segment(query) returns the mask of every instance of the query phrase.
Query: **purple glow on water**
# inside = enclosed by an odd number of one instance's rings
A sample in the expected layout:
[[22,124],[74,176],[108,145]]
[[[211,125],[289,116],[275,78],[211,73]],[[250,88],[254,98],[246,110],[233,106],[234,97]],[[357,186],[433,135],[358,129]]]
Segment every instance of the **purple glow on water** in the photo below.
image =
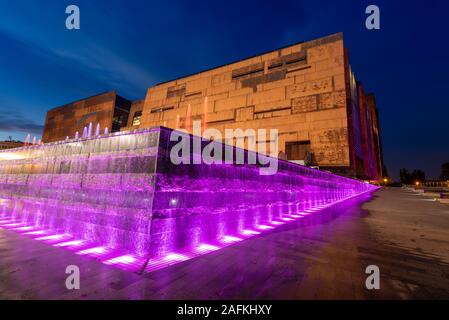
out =
[[74,248],[85,245],[86,243],[86,241],[80,240],[70,240],[72,241],[61,242],[63,243],[58,243],[53,246],[57,247],[65,247]]
[[193,252],[202,253],[206,253],[218,250],[219,249],[221,249],[217,246],[208,244],[199,244],[195,249],[194,247]]
[[[43,145],[25,147],[6,152],[0,150],[0,228],[8,229],[59,248],[70,250],[80,255],[96,259],[106,264],[134,271],[150,271],[222,248],[281,226],[316,214],[330,206],[375,190],[372,185],[279,160],[279,172],[270,176],[261,176],[257,165],[191,164],[173,165],[169,158],[171,147],[176,143],[170,141],[170,130],[157,128],[132,133],[116,133],[91,139],[71,140]],[[199,154],[193,154],[192,159],[198,159]],[[202,148],[208,141],[201,141]]]
[[22,234],[26,235],[35,236],[36,234],[36,236],[48,234],[48,232],[41,230],[37,230],[39,231],[26,232]]
[[244,239],[233,236],[224,236],[223,238],[222,236],[221,242],[225,244],[228,244],[238,242],[243,240]]
[[95,257],[99,257],[107,255],[107,254],[112,252],[113,251],[109,248],[102,246],[95,246],[90,248],[81,250],[76,252],[76,254],[81,255],[87,255]]
[[258,231],[246,229],[247,230],[243,230],[241,234],[247,236],[251,236],[260,234],[260,232]]
[[34,227],[30,226],[24,226],[26,227],[13,228],[10,230],[18,231],[16,232],[25,231],[29,231],[35,229]]
[[257,225],[256,228],[262,230],[269,230],[274,228],[273,226],[265,225]]
[[108,264],[132,264],[136,262],[137,260],[137,258],[131,255],[124,255],[117,257],[113,258],[103,261],[103,263]]
[[57,234],[55,235],[51,235],[35,238],[35,240],[43,241],[52,240],[57,240],[66,239],[70,237],[67,235],[61,234]]
[[165,259],[169,262],[181,262],[189,259],[189,256],[184,255],[177,253],[169,253],[163,258]]

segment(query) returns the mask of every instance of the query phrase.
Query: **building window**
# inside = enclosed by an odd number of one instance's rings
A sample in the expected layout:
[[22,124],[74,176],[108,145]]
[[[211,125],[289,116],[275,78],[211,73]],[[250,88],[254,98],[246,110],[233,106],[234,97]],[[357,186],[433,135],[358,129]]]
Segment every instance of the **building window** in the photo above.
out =
[[132,122],[132,126],[137,126],[141,124],[141,121],[142,111],[136,111],[134,114],[133,120]]
[[119,131],[123,124],[123,115],[117,115],[113,117],[112,124],[112,132],[116,132]]
[[305,160],[307,154],[310,153],[311,149],[310,141],[297,141],[293,142],[287,142],[286,145],[286,152],[287,160]]

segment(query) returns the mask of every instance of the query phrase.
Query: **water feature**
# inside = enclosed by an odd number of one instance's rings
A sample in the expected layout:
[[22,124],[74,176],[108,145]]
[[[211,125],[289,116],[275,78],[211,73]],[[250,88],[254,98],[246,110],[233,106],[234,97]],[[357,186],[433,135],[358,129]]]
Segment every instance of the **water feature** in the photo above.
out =
[[[170,160],[170,151],[175,142],[170,141],[171,130],[164,128],[154,128],[132,132],[114,133],[93,138],[79,139],[77,135],[71,140],[0,151],[0,220],[15,228],[32,228],[22,230],[33,235],[53,240],[52,236],[59,237],[62,243],[70,237],[71,241],[87,241],[96,245],[78,253],[100,255],[110,248],[130,253],[138,257],[165,257],[185,248],[193,248],[202,254],[220,248],[216,243],[227,244],[264,232],[282,224],[313,214],[318,210],[376,189],[373,185],[280,160],[277,174],[261,176],[258,165],[208,164],[173,164]],[[202,149],[210,142],[201,139]],[[246,160],[252,152],[244,151]],[[39,232],[50,229],[51,233]],[[192,153],[192,159],[199,154]]]
[[90,138],[92,137],[92,133],[93,125],[91,121],[88,126],[87,134],[87,138],[91,139]]

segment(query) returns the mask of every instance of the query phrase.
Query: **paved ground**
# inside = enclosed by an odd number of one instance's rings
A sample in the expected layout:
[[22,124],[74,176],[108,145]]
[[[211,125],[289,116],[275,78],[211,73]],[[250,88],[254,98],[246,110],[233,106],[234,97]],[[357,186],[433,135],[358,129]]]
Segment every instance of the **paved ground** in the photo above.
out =
[[[308,217],[270,232],[223,249],[143,276],[123,271],[77,255],[59,248],[55,248],[6,230],[0,230],[0,298],[5,299],[380,299],[414,299],[449,298],[449,207],[403,189],[388,189],[379,191],[373,196],[343,204],[312,217]],[[65,267],[70,264],[78,265],[81,270],[81,289],[72,291],[65,290]],[[381,275],[380,290],[369,291],[365,287],[365,267],[373,264],[379,266]],[[369,200],[361,206],[359,202]]]

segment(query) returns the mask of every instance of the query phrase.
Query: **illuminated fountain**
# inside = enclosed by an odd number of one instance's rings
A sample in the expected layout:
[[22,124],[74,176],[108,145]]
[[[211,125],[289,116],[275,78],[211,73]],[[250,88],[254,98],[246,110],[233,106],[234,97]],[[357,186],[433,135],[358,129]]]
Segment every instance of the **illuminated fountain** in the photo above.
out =
[[87,137],[88,138],[90,139],[92,136],[92,131],[93,125],[92,127],[92,122],[90,122],[88,126]]
[[[319,210],[377,189],[369,184],[279,160],[277,174],[260,176],[260,165],[208,164],[173,164],[170,160],[170,151],[176,142],[170,141],[171,129],[155,128],[139,131],[107,134],[107,127],[103,136],[81,139],[75,134],[75,139],[35,146],[0,151],[0,227],[7,228],[55,246],[72,250],[81,255],[92,256],[107,264],[123,266],[135,271],[149,271],[205,253],[273,229],[279,226],[315,213]],[[251,152],[227,146],[236,152],[243,152],[246,160]],[[210,142],[195,136],[202,149]],[[85,130],[88,137],[92,132],[92,124]],[[199,155],[194,152],[190,156],[192,160]],[[100,131],[97,125],[96,136]]]

